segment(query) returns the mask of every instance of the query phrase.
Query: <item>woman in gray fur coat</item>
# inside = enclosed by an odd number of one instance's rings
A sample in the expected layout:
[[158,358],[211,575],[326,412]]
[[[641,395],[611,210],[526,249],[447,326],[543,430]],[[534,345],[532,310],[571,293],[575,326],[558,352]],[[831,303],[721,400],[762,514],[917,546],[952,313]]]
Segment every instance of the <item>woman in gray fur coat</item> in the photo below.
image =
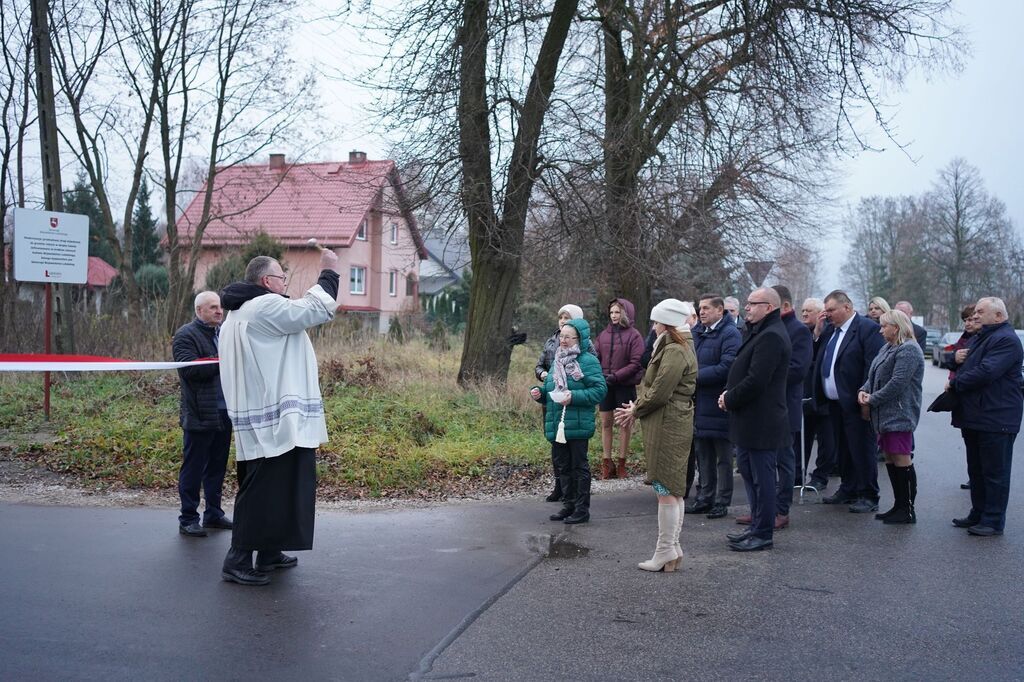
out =
[[916,341],[911,319],[901,311],[893,310],[880,315],[880,331],[887,343],[879,352],[871,364],[866,381],[858,395],[860,405],[869,409],[871,422],[884,456],[894,496],[894,506],[887,512],[876,514],[875,518],[887,524],[917,523],[914,508],[917,489],[916,473],[912,461],[914,440],[913,433],[917,426],[921,410],[924,361],[922,350]]

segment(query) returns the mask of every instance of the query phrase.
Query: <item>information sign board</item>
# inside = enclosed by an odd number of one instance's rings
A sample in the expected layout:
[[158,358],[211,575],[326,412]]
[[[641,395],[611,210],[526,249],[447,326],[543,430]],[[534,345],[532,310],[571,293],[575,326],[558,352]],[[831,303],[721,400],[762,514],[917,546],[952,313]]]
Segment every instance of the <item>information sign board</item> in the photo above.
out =
[[14,266],[14,279],[24,282],[66,283],[83,284],[87,282],[88,266],[88,217],[83,215],[46,211],[14,208],[14,246],[13,250]]

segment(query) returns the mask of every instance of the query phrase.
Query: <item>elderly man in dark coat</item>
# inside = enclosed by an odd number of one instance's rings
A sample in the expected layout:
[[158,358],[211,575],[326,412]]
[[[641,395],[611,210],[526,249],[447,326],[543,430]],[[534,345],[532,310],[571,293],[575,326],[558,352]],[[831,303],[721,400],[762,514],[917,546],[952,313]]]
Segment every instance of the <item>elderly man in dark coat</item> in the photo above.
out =
[[[232,522],[225,515],[221,507],[222,491],[232,434],[231,426],[221,385],[219,365],[211,364],[179,368],[180,388],[180,424],[183,430],[183,461],[180,469],[178,487],[181,504],[179,519],[179,533],[193,537],[206,537],[208,528],[232,529]],[[177,330],[171,343],[175,362],[186,362],[218,356],[218,331],[224,316],[218,293],[204,290],[195,297],[195,319]],[[206,504],[201,527],[198,511],[201,487],[205,496]]]
[[730,436],[737,449],[737,464],[744,481],[751,508],[752,522],[746,531],[727,535],[730,548],[736,551],[755,551],[772,548],[777,478],[776,459],[778,450],[792,443],[786,401],[787,380],[791,351],[791,342],[780,315],[780,296],[772,288],[760,288],[750,294],[746,306],[746,327],[743,343],[729,373],[725,390],[719,398],[719,407],[729,413]]
[[971,510],[966,517],[954,519],[952,524],[978,536],[1003,535],[1009,493],[1013,447],[1024,413],[1024,397],[1021,371],[1024,354],[1020,340],[1007,320],[1007,309],[1000,298],[987,297],[979,300],[975,307],[974,320],[979,329],[968,347],[965,360],[949,384],[959,397],[959,404],[953,411],[953,424],[960,428],[965,445],[971,494]]

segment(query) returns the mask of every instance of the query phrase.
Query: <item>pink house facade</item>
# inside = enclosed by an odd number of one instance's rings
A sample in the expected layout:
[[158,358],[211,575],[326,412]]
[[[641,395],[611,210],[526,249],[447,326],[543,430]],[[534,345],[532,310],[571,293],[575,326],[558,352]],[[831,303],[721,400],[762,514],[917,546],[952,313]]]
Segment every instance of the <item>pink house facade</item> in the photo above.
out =
[[[210,220],[202,236],[203,246],[193,286],[197,291],[203,288],[208,270],[226,255],[245,244],[262,231],[286,246],[283,264],[288,275],[287,294],[297,298],[316,282],[319,272],[319,251],[308,243],[314,237],[320,246],[333,249],[340,257],[341,284],[337,300],[339,313],[361,316],[363,322],[386,334],[392,318],[403,311],[418,311],[419,264],[428,256],[419,229],[406,200],[394,161],[369,161],[362,152],[352,152],[348,162],[287,164],[283,155],[272,154],[268,165],[237,166],[218,173]],[[183,234],[190,235],[202,216],[202,190],[184,212],[178,222]]]

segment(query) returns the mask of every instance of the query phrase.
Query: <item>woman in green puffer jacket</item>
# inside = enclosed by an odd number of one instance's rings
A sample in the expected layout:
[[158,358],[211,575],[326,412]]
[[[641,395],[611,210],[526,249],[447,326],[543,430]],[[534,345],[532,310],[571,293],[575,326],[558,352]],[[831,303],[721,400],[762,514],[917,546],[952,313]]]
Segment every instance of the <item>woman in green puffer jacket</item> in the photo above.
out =
[[647,472],[658,498],[658,538],[653,559],[638,564],[640,569],[654,572],[675,570],[682,556],[679,538],[683,521],[682,495],[686,487],[687,462],[693,434],[694,396],[698,366],[689,324],[694,318],[693,304],[675,299],[666,299],[653,308],[650,317],[655,324],[656,339],[653,353],[635,402],[616,410],[616,422],[629,424],[638,419],[642,428]]
[[560,327],[558,348],[543,387],[532,387],[531,396],[537,401],[546,403],[545,435],[552,444],[552,459],[563,490],[563,507],[558,513],[551,515],[549,519],[569,524],[589,522],[589,511],[591,476],[588,459],[588,444],[595,431],[595,408],[605,396],[607,388],[600,364],[591,351],[589,323],[582,319],[572,319]]

